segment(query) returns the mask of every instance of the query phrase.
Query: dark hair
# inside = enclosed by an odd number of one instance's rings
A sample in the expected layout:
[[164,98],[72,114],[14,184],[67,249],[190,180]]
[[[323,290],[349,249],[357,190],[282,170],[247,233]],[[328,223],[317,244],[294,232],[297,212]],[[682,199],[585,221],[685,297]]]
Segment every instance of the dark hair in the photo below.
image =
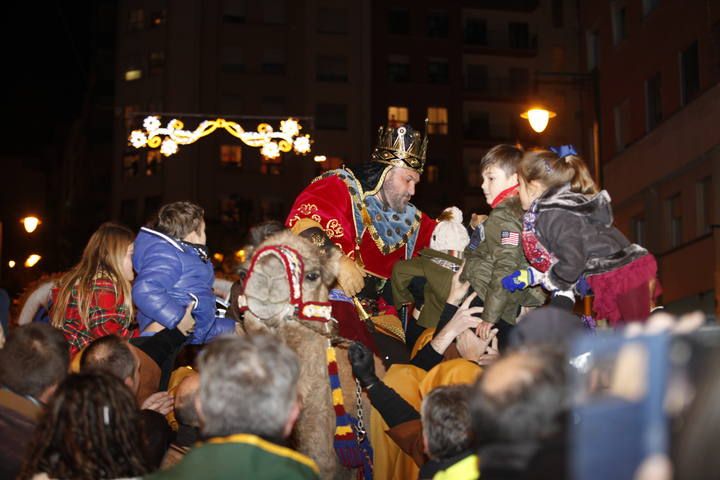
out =
[[469,409],[470,385],[453,385],[435,388],[423,399],[422,408],[422,424],[427,440],[428,455],[434,459],[443,460],[459,454],[468,449],[471,443],[470,413]]
[[162,206],[157,214],[157,217],[153,225],[156,230],[177,239],[182,239],[192,232],[198,232],[203,221],[204,217],[204,210],[199,206],[193,203],[185,201],[179,201]]
[[509,144],[500,144],[491,148],[483,157],[480,163],[480,169],[482,173],[491,166],[495,166],[503,170],[507,177],[509,177],[517,172],[521,160],[522,160],[524,151],[520,148]]
[[366,162],[352,167],[352,171],[356,179],[360,182],[363,192],[369,192],[379,187],[378,183],[379,183],[385,170],[393,167],[390,165],[377,162]]
[[82,372],[93,371],[103,371],[108,373],[123,381],[129,377],[133,377],[139,362],[133,354],[127,341],[115,335],[108,335],[94,340],[83,352],[80,362],[80,368]]
[[[477,443],[481,445],[494,442],[533,441],[542,439],[555,433],[562,427],[560,419],[566,410],[567,404],[565,381],[564,357],[558,350],[548,347],[538,347],[512,352],[489,367],[475,384],[470,404],[473,429]],[[505,375],[499,382],[499,375]]]
[[70,375],[59,387],[37,427],[26,462],[18,478],[29,479],[38,473],[45,473],[51,478],[95,479],[139,476],[148,472],[146,461],[143,456],[144,447],[139,422],[139,412],[133,395],[121,381],[108,374],[97,372],[84,374]]
[[538,181],[548,188],[552,188],[570,182],[572,192],[586,194],[593,194],[598,193],[598,189],[584,161],[578,155],[569,155],[561,157],[549,150],[534,150],[525,153],[518,169],[518,174],[525,182]]
[[7,338],[4,348],[0,349],[0,384],[20,395],[27,395],[37,398],[49,387],[59,384],[67,375],[69,360],[69,349],[63,333],[47,324],[37,323],[33,323],[12,329]]

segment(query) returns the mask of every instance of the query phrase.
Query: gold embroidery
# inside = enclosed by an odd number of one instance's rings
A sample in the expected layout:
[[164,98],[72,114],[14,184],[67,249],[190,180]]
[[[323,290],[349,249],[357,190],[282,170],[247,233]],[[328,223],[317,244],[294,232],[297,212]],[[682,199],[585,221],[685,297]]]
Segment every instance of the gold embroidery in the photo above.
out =
[[296,222],[300,220],[300,218],[297,214],[293,216],[288,223],[289,227],[291,227],[292,228]]
[[318,209],[317,205],[308,203],[307,203],[300,205],[297,210],[303,215],[308,216],[317,211]]
[[322,222],[322,218],[317,214],[312,214],[310,218],[315,221],[315,222],[320,223]]
[[327,236],[331,239],[336,237],[339,238],[344,236],[344,230],[337,219],[332,219],[327,222],[325,229]]

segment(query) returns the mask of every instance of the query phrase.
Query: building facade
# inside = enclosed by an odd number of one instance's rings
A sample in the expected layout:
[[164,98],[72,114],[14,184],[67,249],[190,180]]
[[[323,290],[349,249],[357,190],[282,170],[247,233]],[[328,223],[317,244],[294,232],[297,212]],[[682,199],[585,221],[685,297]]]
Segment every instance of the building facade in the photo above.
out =
[[580,3],[580,20],[583,30],[583,62],[588,71],[596,69],[602,101],[601,145],[604,185],[612,197],[616,223],[633,240],[647,247],[659,260],[660,278],[664,288],[663,301],[671,311],[678,312],[700,309],[708,313],[716,313],[720,297],[720,235],[718,229],[720,210],[720,131],[716,126],[720,113],[720,3],[700,0],[593,0]]

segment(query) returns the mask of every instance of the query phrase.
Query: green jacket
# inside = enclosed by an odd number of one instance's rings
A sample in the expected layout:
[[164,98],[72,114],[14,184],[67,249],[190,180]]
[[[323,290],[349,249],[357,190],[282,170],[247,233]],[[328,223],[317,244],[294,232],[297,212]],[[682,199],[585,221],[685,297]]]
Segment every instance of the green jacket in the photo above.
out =
[[501,282],[503,278],[516,270],[529,268],[522,246],[522,220],[523,212],[518,196],[513,196],[504,200],[492,210],[487,219],[480,227],[484,233],[478,246],[474,251],[466,250],[465,255],[466,260],[461,279],[469,281],[473,289],[484,302],[483,321],[494,323],[501,319],[512,324],[516,323],[519,306],[539,306],[545,303],[545,295],[540,287],[529,288],[511,293],[503,288]]
[[183,479],[226,480],[245,478],[256,480],[319,480],[318,467],[311,459],[293,450],[264,440],[257,436],[248,434],[238,434],[225,437],[212,439],[190,450],[180,462],[168,470],[157,472],[145,478],[154,480],[167,479]]
[[451,283],[454,272],[450,266],[460,267],[463,260],[433,249],[425,248],[419,252],[419,256],[409,260],[399,261],[395,264],[392,274],[392,290],[395,307],[399,308],[404,304],[413,303],[414,299],[408,288],[412,279],[416,277],[422,277],[427,279],[424,291],[425,302],[417,322],[421,327],[430,328],[436,326],[450,292]]

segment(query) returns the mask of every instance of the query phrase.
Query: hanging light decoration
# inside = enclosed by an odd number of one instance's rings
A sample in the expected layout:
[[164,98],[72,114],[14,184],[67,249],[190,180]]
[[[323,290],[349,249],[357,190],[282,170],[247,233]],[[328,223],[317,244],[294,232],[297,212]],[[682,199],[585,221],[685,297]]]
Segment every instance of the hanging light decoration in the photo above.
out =
[[521,114],[521,118],[528,120],[532,129],[538,133],[542,133],[546,128],[549,122],[549,119],[556,117],[556,113],[541,107],[536,108],[532,108]]
[[257,131],[246,131],[238,123],[220,118],[201,122],[195,130],[186,130],[182,121],[172,118],[164,128],[158,116],[147,116],[143,122],[143,130],[135,130],[130,133],[129,142],[134,148],[160,148],[161,153],[167,157],[177,153],[180,145],[189,145],[219,129],[223,129],[240,140],[248,146],[261,149],[261,154],[267,158],[272,159],[278,158],[281,153],[286,153],[294,150],[296,154],[304,155],[310,152],[312,140],[309,135],[300,135],[301,125],[296,119],[290,118],[280,121],[280,130],[276,131],[267,123],[260,123],[257,127]]

